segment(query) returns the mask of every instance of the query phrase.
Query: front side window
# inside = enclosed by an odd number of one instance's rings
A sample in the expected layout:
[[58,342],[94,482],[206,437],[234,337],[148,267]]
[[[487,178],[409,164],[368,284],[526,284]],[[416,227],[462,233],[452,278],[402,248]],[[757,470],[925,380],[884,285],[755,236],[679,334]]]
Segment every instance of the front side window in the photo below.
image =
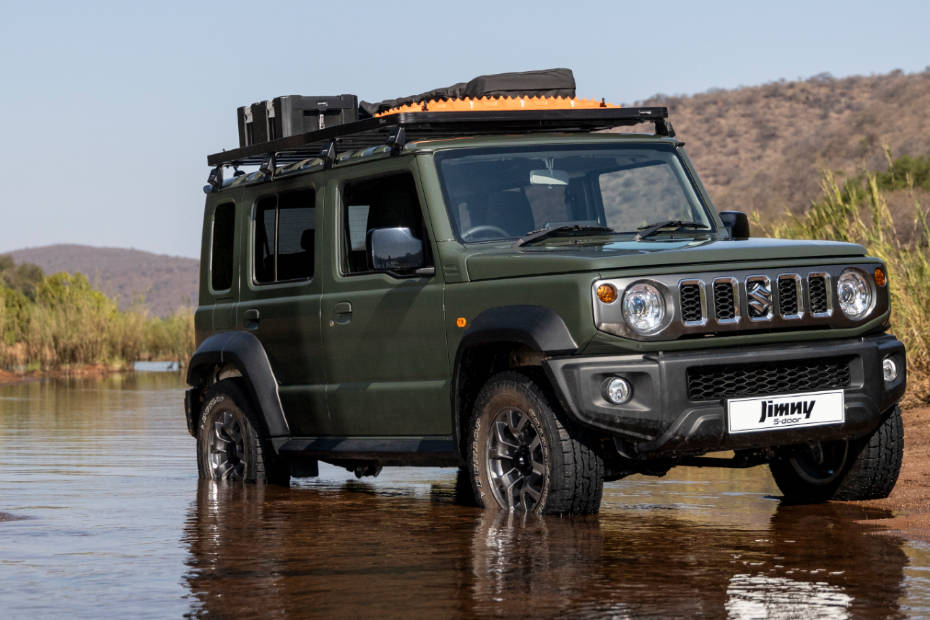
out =
[[423,241],[424,253],[428,255],[424,222],[413,176],[409,173],[402,173],[345,183],[342,191],[343,203],[342,234],[343,240],[342,273],[347,274],[367,273],[373,271],[367,244],[368,231],[380,228],[408,228],[415,238]]
[[313,190],[303,190],[265,197],[258,201],[255,212],[253,245],[254,251],[253,279],[255,283],[260,284],[308,279],[313,277],[316,227],[315,219],[314,194]]
[[664,221],[680,220],[713,230],[713,224],[674,148],[666,145],[609,145],[605,146],[570,146],[539,149],[531,147],[482,149],[439,152],[436,158],[451,221],[459,238],[466,242],[519,238],[532,231],[573,225],[608,227],[614,232],[635,234],[640,228]]

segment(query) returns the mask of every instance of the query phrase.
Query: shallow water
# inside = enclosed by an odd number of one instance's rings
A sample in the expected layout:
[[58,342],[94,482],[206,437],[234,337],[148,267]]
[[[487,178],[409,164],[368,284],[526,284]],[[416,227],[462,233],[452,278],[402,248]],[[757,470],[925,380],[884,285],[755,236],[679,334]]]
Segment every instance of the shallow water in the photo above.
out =
[[182,381],[174,374],[142,374],[99,381],[27,383],[0,389],[0,616],[175,617],[183,615],[365,617],[585,616],[840,617],[930,616],[930,546],[886,533],[880,522],[891,513],[849,504],[797,507],[781,506],[766,470],[674,470],[664,478],[634,477],[607,485],[601,514],[584,518],[524,518],[456,505],[454,469],[387,468],[379,478],[359,481],[343,470],[322,464],[320,478],[296,480],[290,489],[256,486],[238,488],[197,482],[193,440],[186,433],[182,407]]

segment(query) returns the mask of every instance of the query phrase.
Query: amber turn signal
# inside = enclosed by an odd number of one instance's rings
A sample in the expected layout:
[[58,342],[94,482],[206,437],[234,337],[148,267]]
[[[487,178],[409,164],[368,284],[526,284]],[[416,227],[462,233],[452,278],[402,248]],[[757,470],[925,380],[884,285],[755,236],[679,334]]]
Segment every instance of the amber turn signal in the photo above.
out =
[[881,287],[885,286],[887,282],[887,278],[885,272],[881,267],[876,267],[873,274],[874,278],[876,284]]
[[607,304],[612,303],[618,299],[618,293],[617,288],[610,284],[602,284],[597,287],[596,294],[600,302]]
[[467,321],[465,317],[458,317],[456,320],[456,324],[458,328],[465,328],[467,324]]

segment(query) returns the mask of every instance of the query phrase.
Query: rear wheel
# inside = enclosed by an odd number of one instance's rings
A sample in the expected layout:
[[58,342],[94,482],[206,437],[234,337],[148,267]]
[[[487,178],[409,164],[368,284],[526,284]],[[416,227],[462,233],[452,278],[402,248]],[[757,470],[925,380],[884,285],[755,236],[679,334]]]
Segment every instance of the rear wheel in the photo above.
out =
[[890,494],[897,480],[903,456],[903,425],[899,408],[895,406],[886,415],[881,425],[867,437],[851,440],[820,442],[786,451],[769,465],[776,483],[787,501],[798,503],[817,503],[832,499],[841,500],[863,500],[884,498]]
[[563,514],[584,514],[598,512],[602,495],[604,471],[602,459],[589,446],[580,430],[562,424],[551,401],[536,382],[525,374],[506,372],[493,376],[479,394],[471,420],[468,449],[469,471],[476,501],[480,506],[532,513]]
[[197,437],[198,469],[201,478],[243,482],[268,482],[287,485],[289,481],[289,472],[286,464],[276,457],[270,444],[258,429],[262,428],[260,421],[239,385],[234,380],[224,380],[211,387],[205,395],[200,424]]

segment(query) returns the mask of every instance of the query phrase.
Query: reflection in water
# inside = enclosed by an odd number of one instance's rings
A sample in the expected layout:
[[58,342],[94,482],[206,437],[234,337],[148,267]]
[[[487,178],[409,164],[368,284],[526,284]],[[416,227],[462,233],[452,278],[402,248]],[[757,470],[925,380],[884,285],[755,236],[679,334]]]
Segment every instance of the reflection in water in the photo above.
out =
[[692,524],[664,511],[611,514],[580,518],[534,517],[461,508],[450,503],[453,482],[432,485],[428,501],[362,482],[287,489],[255,487],[238,488],[203,482],[188,519],[184,539],[189,548],[187,583],[199,604],[198,611],[219,615],[280,610],[286,615],[401,616],[412,614],[451,616],[553,616],[572,613],[594,616],[697,615],[744,617],[832,617],[887,616],[897,614],[907,558],[895,537],[875,534],[862,522],[889,516],[882,511],[840,504],[814,507],[777,506],[765,530],[744,530]]
[[387,468],[376,480],[357,481],[344,470],[322,465],[320,478],[299,480],[286,489],[251,485],[239,488],[197,482],[193,440],[187,434],[181,406],[183,382],[178,376],[151,375],[94,381],[49,382],[0,387],[0,584],[1,617],[101,616],[178,617],[186,613],[232,617],[397,617],[582,616],[587,617],[666,616],[797,617],[930,616],[930,547],[877,532],[888,513],[859,505],[780,506],[765,471],[675,470],[663,479],[635,477],[606,486],[602,514],[583,518],[542,518],[487,512],[457,504],[455,470]]

